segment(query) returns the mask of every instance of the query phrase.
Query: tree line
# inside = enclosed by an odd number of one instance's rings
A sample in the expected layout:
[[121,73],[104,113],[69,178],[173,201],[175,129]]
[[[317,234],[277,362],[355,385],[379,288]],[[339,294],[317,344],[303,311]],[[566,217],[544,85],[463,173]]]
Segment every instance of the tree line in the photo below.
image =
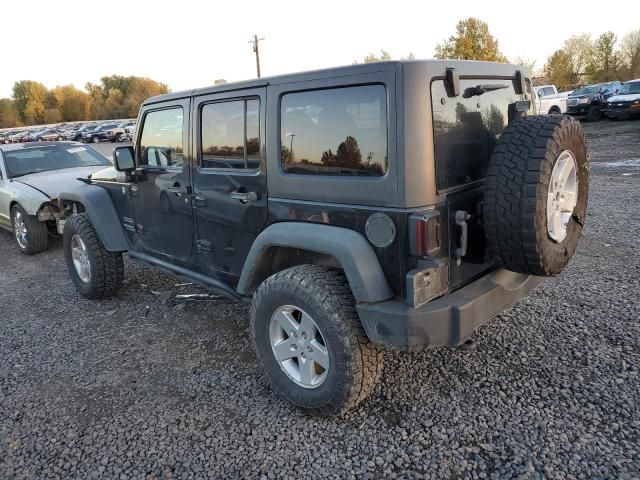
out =
[[[435,46],[434,58],[507,62],[527,66],[537,84],[551,83],[562,89],[574,88],[579,85],[617,80],[624,81],[640,77],[640,29],[629,32],[620,39],[612,32],[607,32],[594,39],[590,34],[577,34],[568,38],[561,47],[552,54],[542,68],[536,68],[536,61],[520,57],[508,59],[500,50],[498,39],[491,33],[487,22],[471,17],[457,22],[454,34]],[[392,55],[382,49],[379,55],[372,53],[363,58],[364,63],[375,61],[390,60]],[[409,54],[408,59],[414,58],[413,54]]]
[[136,117],[141,103],[148,97],[169,92],[168,86],[148,78],[129,76],[113,75],[102,77],[97,85],[88,81],[83,91],[72,85],[58,86],[50,90],[38,81],[22,80],[14,84],[11,98],[0,98],[0,128],[15,127],[26,125],[35,125],[74,121],[125,118]]

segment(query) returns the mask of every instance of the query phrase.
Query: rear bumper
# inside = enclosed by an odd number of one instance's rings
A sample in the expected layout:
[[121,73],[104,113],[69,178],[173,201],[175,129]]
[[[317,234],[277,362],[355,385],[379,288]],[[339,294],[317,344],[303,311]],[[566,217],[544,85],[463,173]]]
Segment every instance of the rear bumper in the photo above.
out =
[[406,351],[421,350],[429,347],[460,344],[470,337],[473,331],[510,306],[545,279],[539,277],[535,277],[499,269],[452,293],[432,301],[417,309],[398,301],[387,301],[371,304],[358,304],[357,309],[369,339],[373,342]]

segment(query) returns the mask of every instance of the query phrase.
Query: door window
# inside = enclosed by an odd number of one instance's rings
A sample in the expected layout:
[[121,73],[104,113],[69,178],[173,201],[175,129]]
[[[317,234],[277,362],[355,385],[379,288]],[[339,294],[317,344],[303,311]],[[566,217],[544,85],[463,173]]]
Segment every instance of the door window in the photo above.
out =
[[139,165],[144,166],[157,167],[182,166],[184,162],[183,141],[183,111],[181,107],[148,112],[145,117],[140,143],[140,152]]
[[202,108],[201,117],[201,167],[205,169],[248,169],[257,170],[260,165],[259,110],[259,99],[252,99],[228,101],[208,104]]

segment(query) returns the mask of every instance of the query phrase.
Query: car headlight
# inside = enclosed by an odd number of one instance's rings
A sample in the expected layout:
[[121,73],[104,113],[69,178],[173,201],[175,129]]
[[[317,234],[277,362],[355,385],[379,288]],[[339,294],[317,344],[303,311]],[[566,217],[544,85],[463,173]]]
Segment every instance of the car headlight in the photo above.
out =
[[586,97],[578,100],[578,103],[581,104],[586,104],[591,102],[591,98],[590,97]]

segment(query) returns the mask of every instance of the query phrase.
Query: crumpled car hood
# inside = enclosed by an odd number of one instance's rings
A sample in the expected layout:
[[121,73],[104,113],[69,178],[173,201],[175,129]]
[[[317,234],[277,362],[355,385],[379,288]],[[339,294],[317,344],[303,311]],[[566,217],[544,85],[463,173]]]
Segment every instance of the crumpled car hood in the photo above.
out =
[[49,198],[53,199],[57,198],[60,192],[71,190],[79,183],[78,178],[86,178],[94,172],[99,170],[104,169],[104,165],[99,166],[81,167],[42,172],[21,176],[14,179],[14,181],[22,183],[32,187],[46,194]]
[[640,94],[625,94],[621,95],[615,95],[609,98],[607,102],[620,102],[629,101],[640,100]]

